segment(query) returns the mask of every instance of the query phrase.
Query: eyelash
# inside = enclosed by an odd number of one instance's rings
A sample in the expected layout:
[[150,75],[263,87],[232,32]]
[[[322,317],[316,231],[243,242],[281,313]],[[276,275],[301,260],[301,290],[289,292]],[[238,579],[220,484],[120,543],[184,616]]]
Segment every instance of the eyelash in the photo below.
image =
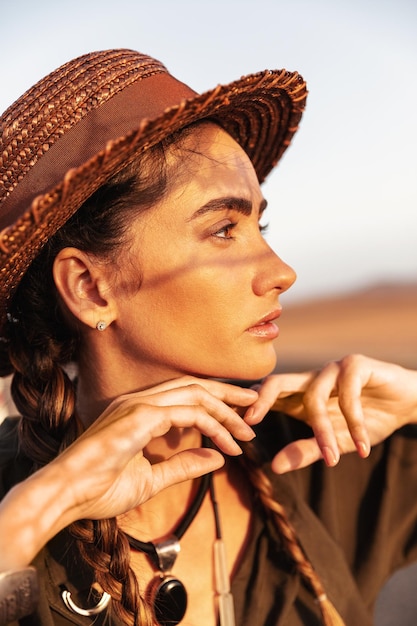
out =
[[[233,236],[225,237],[223,237],[220,235],[225,234],[229,231],[233,231],[233,229],[237,226],[237,222],[232,222],[229,224],[227,224],[218,230],[214,233],[213,232],[213,236],[218,238],[219,239],[223,239],[227,240],[229,239],[233,239]],[[259,232],[263,235],[267,232],[269,225],[270,224],[259,224]]]
[[[226,234],[228,230],[229,231],[233,231],[233,229],[237,226],[237,222],[233,222],[224,226],[214,233],[213,232],[213,236],[218,237],[218,238],[227,240],[229,239],[233,239],[232,235],[228,237],[227,236],[223,237],[219,235],[224,234]],[[265,234],[268,230],[269,224],[267,224],[263,225],[259,224],[259,230],[261,234]]]
[[231,236],[223,236],[221,235],[226,235],[228,231],[231,231],[236,227],[237,223],[228,223],[215,232],[214,231],[213,236],[222,239],[233,239],[233,237]]

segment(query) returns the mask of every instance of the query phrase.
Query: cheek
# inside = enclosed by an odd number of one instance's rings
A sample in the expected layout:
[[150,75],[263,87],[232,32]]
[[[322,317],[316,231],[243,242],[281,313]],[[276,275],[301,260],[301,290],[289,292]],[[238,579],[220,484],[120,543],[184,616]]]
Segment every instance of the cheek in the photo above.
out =
[[203,345],[207,348],[215,343],[224,342],[226,336],[231,336],[236,325],[236,310],[232,302],[227,287],[222,288],[212,279],[200,272],[183,276],[182,280],[175,280],[167,282],[151,299],[150,304],[154,313],[154,323],[158,325],[168,341],[173,341],[177,348],[182,349],[177,340],[180,336],[182,345]]
[[[143,271],[143,280],[135,299],[138,315],[142,317],[147,326],[158,332],[158,326],[166,337],[168,329],[195,335],[201,332],[208,334],[225,332],[230,333],[240,309],[245,309],[247,294],[247,275],[243,280],[242,273],[230,260],[226,263],[211,251],[210,255],[198,253],[195,249],[189,250],[185,241],[183,246],[177,244],[172,250],[172,242],[165,242],[164,246],[157,248],[162,252],[153,257],[148,253]],[[180,248],[183,252],[178,259]]]

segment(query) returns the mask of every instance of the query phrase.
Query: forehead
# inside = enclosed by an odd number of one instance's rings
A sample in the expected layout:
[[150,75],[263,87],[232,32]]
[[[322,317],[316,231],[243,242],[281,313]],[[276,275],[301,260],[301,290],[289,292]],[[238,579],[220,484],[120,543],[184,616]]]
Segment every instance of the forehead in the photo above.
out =
[[212,193],[225,195],[236,194],[240,197],[246,197],[251,200],[256,200],[262,196],[255,171],[249,158],[239,144],[225,131],[214,123],[204,123],[195,127],[177,144],[170,149],[167,154],[168,176],[168,189],[173,193],[181,194],[187,192],[200,193],[204,196]]

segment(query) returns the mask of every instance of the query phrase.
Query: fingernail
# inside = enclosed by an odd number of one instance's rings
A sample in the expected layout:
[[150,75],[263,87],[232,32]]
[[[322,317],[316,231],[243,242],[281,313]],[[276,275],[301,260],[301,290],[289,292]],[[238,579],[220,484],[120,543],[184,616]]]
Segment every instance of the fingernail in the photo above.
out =
[[231,454],[236,456],[241,455],[243,454],[243,450],[241,448],[238,444],[236,444],[234,452]]
[[247,421],[251,421],[249,420],[253,419],[255,412],[253,408],[254,407],[249,407],[246,412],[244,416],[244,420]]
[[322,454],[325,462],[327,466],[331,467],[335,466],[338,462],[339,458],[339,455],[334,452],[329,446],[324,446],[322,449]]
[[359,454],[362,458],[366,458],[369,454],[370,450],[369,446],[363,441],[357,441],[356,443],[356,447]]
[[284,474],[295,469],[292,465],[288,460],[281,460],[278,462],[274,462],[272,465],[272,470],[277,474]]
[[242,422],[242,427],[244,427],[241,431],[242,434],[249,440],[253,439],[256,435],[256,434],[252,428],[247,424],[243,421]]

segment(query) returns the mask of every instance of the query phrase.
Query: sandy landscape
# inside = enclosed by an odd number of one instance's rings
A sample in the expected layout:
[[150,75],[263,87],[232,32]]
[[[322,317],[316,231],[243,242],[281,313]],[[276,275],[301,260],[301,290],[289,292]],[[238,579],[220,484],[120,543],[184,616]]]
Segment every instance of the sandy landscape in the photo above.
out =
[[410,368],[417,368],[417,279],[415,283],[377,285],[365,290],[352,292],[337,296],[285,305],[285,299],[283,313],[279,321],[280,335],[276,342],[278,358],[277,371],[301,370],[317,367],[322,363],[353,352],[363,353],[378,359],[393,361]]

